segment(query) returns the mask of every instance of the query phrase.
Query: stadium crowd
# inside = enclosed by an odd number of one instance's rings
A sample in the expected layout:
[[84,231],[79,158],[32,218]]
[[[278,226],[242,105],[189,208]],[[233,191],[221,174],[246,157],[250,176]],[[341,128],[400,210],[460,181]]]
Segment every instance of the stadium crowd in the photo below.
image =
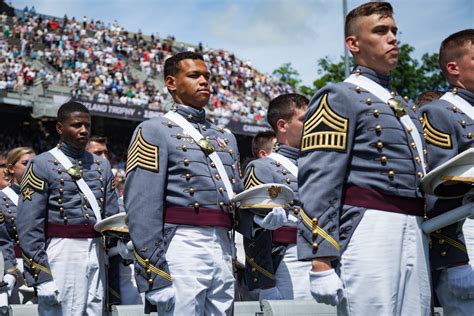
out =
[[[224,50],[205,50],[202,44],[194,46],[176,42],[172,35],[163,40],[158,34],[146,36],[140,31],[133,33],[126,30],[116,21],[110,24],[83,16],[82,20],[65,16],[61,19],[39,15],[33,10],[24,10],[21,17],[7,17],[4,12],[1,17],[2,37],[0,41],[0,57],[2,61],[0,89],[23,92],[25,88],[34,84],[36,76],[46,90],[50,84],[70,87],[72,96],[78,99],[103,103],[126,104],[164,111],[168,109],[167,92],[159,82],[164,60],[174,53],[189,50],[202,52],[210,68],[213,84],[212,96],[209,108],[211,117],[220,125],[224,125],[231,119],[237,120],[247,123],[262,123],[266,113],[267,101],[280,94],[292,92],[292,88],[274,79],[271,75],[264,75],[251,66],[251,62],[239,60],[235,55]],[[33,59],[40,61],[43,65],[39,70],[29,65]]]

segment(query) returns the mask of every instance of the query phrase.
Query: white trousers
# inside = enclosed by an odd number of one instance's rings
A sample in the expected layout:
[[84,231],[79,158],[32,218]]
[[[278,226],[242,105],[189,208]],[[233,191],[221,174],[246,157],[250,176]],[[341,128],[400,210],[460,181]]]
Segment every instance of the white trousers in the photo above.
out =
[[430,315],[431,298],[430,279],[430,273],[428,257],[428,244],[426,236],[421,231],[422,218],[400,214],[369,209],[365,213],[354,233],[345,251],[342,253],[340,275],[344,285],[344,293],[346,297],[338,307],[338,315]]
[[174,309],[166,315],[188,315],[231,315],[232,311],[234,295],[234,279],[232,269],[232,261],[231,242],[227,229],[218,227],[198,226],[179,226],[169,245],[166,256],[175,289],[176,297]]
[[[452,294],[452,293],[448,288],[447,271],[443,270],[440,275],[436,288],[438,299],[443,308],[443,316],[467,316],[474,315],[474,300],[470,299],[462,299]],[[463,230],[466,246],[470,261],[470,265],[474,267],[474,220],[467,218],[463,226]]]
[[467,218],[463,226],[463,230],[466,246],[468,253],[471,266],[474,266],[474,219],[471,219]]
[[105,274],[104,255],[103,249],[100,238],[80,238],[76,239],[68,238],[52,238],[48,247],[46,250],[53,278],[57,285],[62,303],[56,306],[50,306],[43,304],[39,304],[38,309],[40,316],[57,316],[67,316],[102,315],[104,310],[104,279]]
[[285,300],[299,299],[300,300],[311,300],[312,298],[310,291],[309,279],[307,274],[310,269],[311,271],[311,261],[298,261],[297,254],[297,248],[296,243],[288,246],[284,257],[277,269],[275,276],[276,286]]

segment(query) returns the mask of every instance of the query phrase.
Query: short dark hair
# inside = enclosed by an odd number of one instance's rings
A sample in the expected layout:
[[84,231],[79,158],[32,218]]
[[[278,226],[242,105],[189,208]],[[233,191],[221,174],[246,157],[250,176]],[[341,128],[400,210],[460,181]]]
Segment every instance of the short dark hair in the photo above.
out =
[[204,61],[202,54],[194,52],[183,52],[173,55],[173,56],[166,59],[164,66],[164,76],[165,80],[168,75],[175,76],[179,71],[179,62],[186,59],[198,60],[202,60]]
[[276,133],[277,129],[277,121],[280,119],[289,120],[293,116],[295,108],[301,109],[309,104],[309,100],[305,96],[298,94],[292,93],[290,94],[284,94],[277,97],[271,100],[268,107],[267,114],[267,121]]
[[456,59],[462,56],[466,51],[465,44],[469,42],[474,46],[474,29],[466,29],[452,34],[442,41],[440,46],[439,57],[439,66],[443,73],[446,78],[447,76],[447,72],[446,67],[447,63]]
[[70,101],[60,106],[57,115],[57,120],[60,122],[64,122],[71,113],[75,112],[79,112],[83,113],[90,114],[89,110],[82,104],[77,102],[71,101]]
[[107,138],[105,136],[101,136],[93,135],[89,138],[89,142],[94,142],[105,145],[107,144]]
[[390,3],[386,2],[368,2],[357,7],[350,11],[347,15],[345,19],[345,27],[344,29],[345,33],[345,37],[353,35],[356,31],[355,23],[359,17],[368,16],[375,14],[379,14],[383,17],[393,17],[393,9]]
[[273,144],[271,141],[272,139],[276,139],[276,133],[270,130],[266,130],[268,131],[261,131],[256,134],[253,138],[252,140],[251,149],[253,157],[258,159],[259,157],[259,151],[261,150],[270,151],[272,148]]
[[418,96],[415,101],[415,104],[420,107],[424,105],[440,98],[444,93],[440,91],[425,91]]

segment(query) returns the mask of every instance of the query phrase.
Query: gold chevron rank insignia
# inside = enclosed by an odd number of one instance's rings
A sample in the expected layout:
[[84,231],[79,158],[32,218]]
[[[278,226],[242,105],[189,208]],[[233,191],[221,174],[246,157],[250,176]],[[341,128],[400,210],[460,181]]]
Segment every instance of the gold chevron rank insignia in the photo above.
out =
[[258,179],[255,174],[255,168],[252,166],[248,175],[247,179],[245,180],[244,189],[245,190],[249,189],[258,185],[263,184],[263,182]]
[[[43,191],[45,186],[45,182],[35,175],[33,169],[33,163],[31,163],[25,173],[21,182],[21,192],[25,191],[25,188],[30,187],[38,191]],[[31,192],[30,197],[31,195],[34,192]]]
[[330,107],[328,101],[328,94],[324,94],[317,109],[310,118],[306,120],[303,130],[303,134],[301,142],[301,152],[316,150],[325,150],[346,151],[347,147],[348,120],[335,112]]
[[442,132],[433,127],[431,123],[429,121],[427,113],[424,113],[423,116],[422,125],[424,133],[425,140],[430,143],[436,146],[443,148],[452,148],[452,142],[451,137],[449,134],[445,133]]
[[142,130],[143,129],[139,128],[134,140],[130,146],[127,156],[127,174],[131,171],[136,168],[140,168],[152,171],[159,172],[159,148],[146,142],[142,135]]

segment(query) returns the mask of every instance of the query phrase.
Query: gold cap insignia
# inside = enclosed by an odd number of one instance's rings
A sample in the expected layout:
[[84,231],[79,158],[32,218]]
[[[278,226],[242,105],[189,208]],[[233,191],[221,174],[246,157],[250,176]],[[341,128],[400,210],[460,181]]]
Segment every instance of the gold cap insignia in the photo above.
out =
[[268,188],[268,192],[271,199],[276,199],[278,196],[282,191],[281,187],[273,186],[272,186]]

